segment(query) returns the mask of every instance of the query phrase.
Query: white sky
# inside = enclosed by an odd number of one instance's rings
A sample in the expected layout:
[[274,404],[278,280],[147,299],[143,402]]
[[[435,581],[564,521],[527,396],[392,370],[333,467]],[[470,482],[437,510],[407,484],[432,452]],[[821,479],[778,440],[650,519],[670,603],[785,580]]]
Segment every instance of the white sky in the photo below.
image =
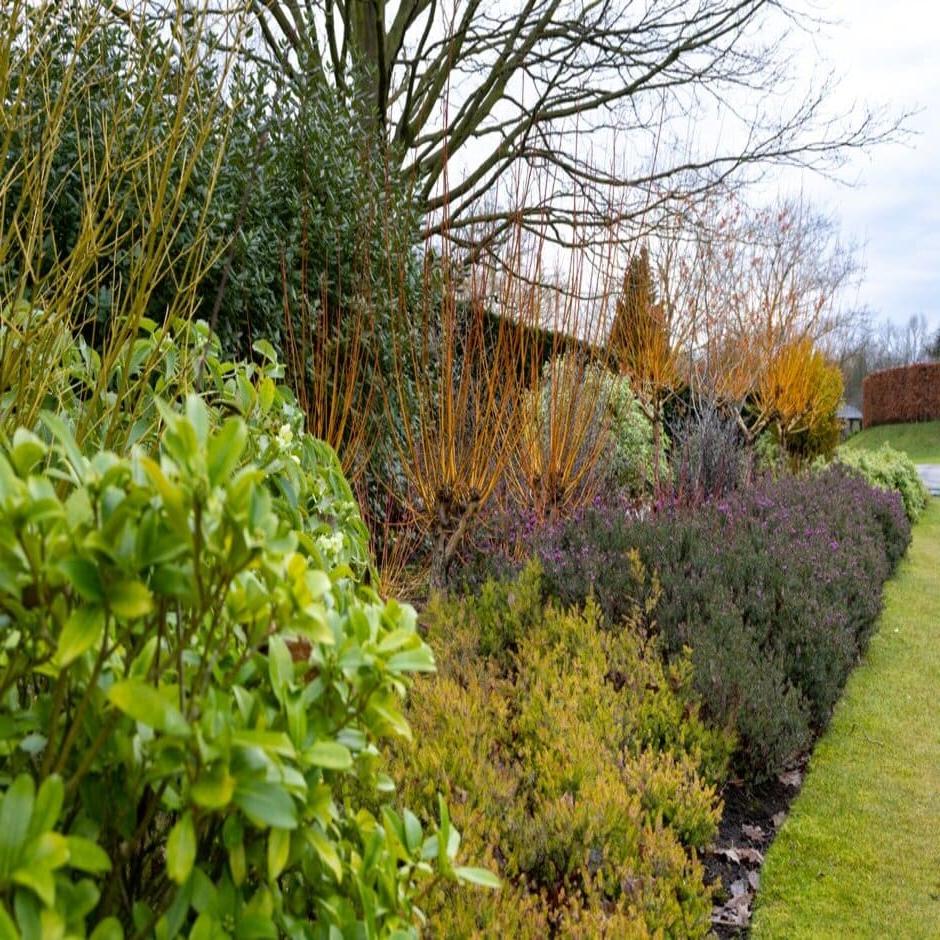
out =
[[885,105],[897,111],[919,110],[906,124],[913,134],[906,143],[883,145],[866,154],[854,155],[839,176],[855,185],[848,188],[807,174],[795,181],[814,202],[831,211],[841,222],[844,237],[861,242],[867,272],[859,294],[859,302],[870,307],[874,315],[903,323],[914,313],[925,313],[932,328],[940,327],[940,50],[940,5],[928,0],[816,0],[820,14],[837,22],[813,38],[820,58],[841,76],[840,98],[848,107],[854,99],[874,107]]
[[[904,124],[909,134],[903,142],[878,145],[866,153],[853,153],[838,173],[839,183],[805,170],[770,170],[750,194],[756,203],[803,192],[812,205],[834,216],[846,241],[858,243],[865,274],[854,305],[869,308],[876,323],[884,318],[902,324],[915,314],[925,314],[931,330],[940,328],[940,2],[936,0],[794,0],[793,8],[813,13],[828,23],[814,33],[793,30],[789,42],[793,57],[794,94],[803,94],[831,70],[839,86],[824,108],[827,113],[852,111],[853,107],[885,108],[893,115],[916,111]],[[472,143],[451,162],[452,179],[459,178],[480,154]],[[689,129],[692,139],[701,142],[714,132],[707,119]],[[784,110],[793,110],[784,91],[780,102]]]

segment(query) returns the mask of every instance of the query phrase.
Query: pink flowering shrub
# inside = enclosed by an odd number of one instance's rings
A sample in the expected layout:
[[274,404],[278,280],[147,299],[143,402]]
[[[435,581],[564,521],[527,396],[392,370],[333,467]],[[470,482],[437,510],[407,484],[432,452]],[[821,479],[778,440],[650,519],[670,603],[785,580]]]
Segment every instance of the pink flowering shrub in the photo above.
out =
[[545,592],[566,604],[581,603],[592,595],[611,629],[623,621],[648,588],[636,582],[627,559],[629,551],[636,549],[646,566],[658,576],[662,593],[654,616],[662,650],[671,659],[691,647],[695,685],[713,722],[738,732],[738,769],[756,779],[772,773],[808,744],[825,725],[847,677],[870,636],[881,607],[882,585],[907,547],[911,530],[899,494],[876,489],[837,466],[818,474],[767,480],[719,499],[692,506],[661,504],[645,515],[621,503],[598,504],[563,522],[533,529],[526,535],[529,551],[543,563]]

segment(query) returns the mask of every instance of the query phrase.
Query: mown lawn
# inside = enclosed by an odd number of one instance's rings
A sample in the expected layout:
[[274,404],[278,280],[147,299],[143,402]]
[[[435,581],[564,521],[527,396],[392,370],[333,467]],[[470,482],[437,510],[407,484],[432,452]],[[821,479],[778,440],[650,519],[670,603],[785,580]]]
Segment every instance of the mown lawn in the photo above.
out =
[[899,450],[906,452],[915,463],[940,463],[940,420],[922,423],[882,425],[865,430],[851,437],[842,446],[847,449],[876,449],[886,443]]
[[940,938],[940,500],[933,500],[916,528],[912,546],[886,590],[884,612],[863,664],[852,674],[826,734],[817,745],[804,786],[767,857],[762,873],[752,936],[757,940],[807,938]]

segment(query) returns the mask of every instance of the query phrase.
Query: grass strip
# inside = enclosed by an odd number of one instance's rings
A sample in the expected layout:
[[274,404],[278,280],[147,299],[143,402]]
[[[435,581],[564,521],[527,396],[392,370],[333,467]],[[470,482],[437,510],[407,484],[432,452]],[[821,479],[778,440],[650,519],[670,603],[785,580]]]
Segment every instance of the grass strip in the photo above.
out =
[[884,612],[863,662],[852,674],[828,730],[814,751],[804,786],[769,852],[762,871],[752,935],[755,940],[821,938],[940,938],[940,500],[934,499],[916,527],[910,550],[886,588]]
[[847,449],[860,449],[875,450],[885,443],[908,454],[915,463],[940,463],[940,420],[922,423],[882,425],[867,429],[849,438],[842,446]]

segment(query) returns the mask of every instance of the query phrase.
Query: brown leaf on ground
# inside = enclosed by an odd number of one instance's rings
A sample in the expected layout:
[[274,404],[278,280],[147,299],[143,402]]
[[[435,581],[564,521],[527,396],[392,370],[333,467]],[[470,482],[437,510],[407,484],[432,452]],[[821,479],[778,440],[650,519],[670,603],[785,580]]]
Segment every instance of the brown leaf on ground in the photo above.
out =
[[803,778],[803,774],[801,770],[797,769],[793,769],[782,773],[778,775],[778,779],[783,785],[795,788],[800,788]]
[[743,880],[739,880],[732,883],[730,887],[733,896],[723,905],[714,909],[712,913],[712,924],[735,927],[745,927],[749,924],[751,913],[750,905],[754,895]]
[[764,858],[763,854],[758,849],[746,847],[739,847],[737,852],[743,862],[758,866],[763,864]]
[[772,820],[775,830],[779,830],[786,818],[786,814],[783,810],[773,815]]
[[764,856],[758,849],[745,846],[731,846],[729,847],[714,847],[709,850],[710,854],[723,857],[734,864],[759,865],[763,864]]
[[760,826],[756,825],[743,824],[741,827],[742,832],[745,837],[754,842],[760,843],[764,841],[766,837],[764,830]]

